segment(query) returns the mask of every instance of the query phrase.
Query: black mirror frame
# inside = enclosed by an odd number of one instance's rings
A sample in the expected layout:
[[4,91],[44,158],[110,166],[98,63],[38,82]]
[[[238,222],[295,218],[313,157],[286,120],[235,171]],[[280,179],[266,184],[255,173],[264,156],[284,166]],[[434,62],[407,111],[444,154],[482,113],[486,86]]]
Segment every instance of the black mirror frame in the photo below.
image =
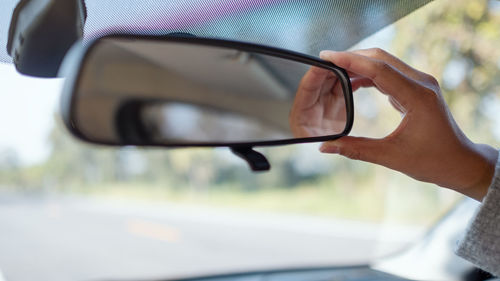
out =
[[[167,35],[162,36],[121,34],[111,34],[96,39],[84,47],[81,42],[76,43],[65,59],[64,64],[61,70],[66,77],[65,83],[61,99],[61,112],[62,118],[66,126],[71,133],[78,138],[86,142],[111,146],[122,146],[126,145],[137,146],[162,147],[180,148],[185,147],[221,147],[242,148],[260,146],[273,146],[326,141],[333,140],[348,135],[352,128],[354,120],[354,108],[352,90],[350,79],[346,71],[330,62],[325,61],[315,57],[288,50],[267,46],[237,41],[223,39]],[[78,86],[83,63],[94,48],[99,44],[101,39],[110,39],[137,40],[147,40],[193,44],[235,49],[243,51],[278,57],[332,70],[340,78],[346,103],[346,125],[343,131],[339,134],[317,137],[287,139],[283,140],[252,142],[224,143],[201,143],[179,144],[130,143],[124,143],[120,144],[93,140],[89,139],[79,131],[74,121],[74,91]]]

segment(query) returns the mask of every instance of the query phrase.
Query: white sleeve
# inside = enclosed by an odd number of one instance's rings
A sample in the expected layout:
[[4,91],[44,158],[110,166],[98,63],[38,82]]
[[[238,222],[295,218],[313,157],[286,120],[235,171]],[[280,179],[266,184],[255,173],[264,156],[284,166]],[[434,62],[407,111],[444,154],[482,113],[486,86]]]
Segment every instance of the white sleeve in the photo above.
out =
[[463,238],[459,241],[456,254],[468,260],[476,265],[480,268],[498,277],[500,276],[500,156],[496,165],[495,173],[487,194],[477,212],[471,221]]

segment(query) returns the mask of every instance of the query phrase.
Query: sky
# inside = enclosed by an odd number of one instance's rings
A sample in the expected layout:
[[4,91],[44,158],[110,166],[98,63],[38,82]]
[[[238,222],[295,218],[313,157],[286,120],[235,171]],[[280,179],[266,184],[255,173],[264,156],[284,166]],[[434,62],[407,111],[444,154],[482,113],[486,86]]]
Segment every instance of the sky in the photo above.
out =
[[11,64],[0,63],[0,151],[11,149],[16,151],[22,164],[27,165],[33,164],[44,160],[48,155],[50,148],[48,145],[47,139],[54,122],[54,113],[56,112],[63,81],[62,79],[44,79],[28,77],[17,73],[13,65]]

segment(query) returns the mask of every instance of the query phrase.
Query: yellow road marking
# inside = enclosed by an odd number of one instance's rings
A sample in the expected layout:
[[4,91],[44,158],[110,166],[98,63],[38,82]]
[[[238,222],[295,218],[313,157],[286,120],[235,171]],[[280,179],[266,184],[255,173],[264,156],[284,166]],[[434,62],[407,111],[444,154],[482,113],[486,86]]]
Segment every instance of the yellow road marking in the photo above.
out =
[[176,228],[153,222],[141,220],[128,220],[127,223],[127,230],[128,232],[138,236],[154,239],[167,242],[178,242],[180,239],[180,231]]

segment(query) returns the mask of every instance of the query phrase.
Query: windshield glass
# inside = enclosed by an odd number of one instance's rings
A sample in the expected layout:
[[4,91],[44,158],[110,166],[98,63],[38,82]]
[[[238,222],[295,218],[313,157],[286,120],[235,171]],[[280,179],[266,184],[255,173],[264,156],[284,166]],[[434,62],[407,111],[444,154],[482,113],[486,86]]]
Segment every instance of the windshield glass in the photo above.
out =
[[[455,193],[416,181],[389,169],[318,152],[319,143],[257,149],[270,159],[273,169],[267,173],[252,173],[245,163],[225,149],[150,149],[130,147],[112,148],[81,143],[69,135],[56,112],[63,79],[38,79],[20,76],[11,64],[1,63],[0,68],[0,127],[3,131],[0,146],[0,270],[7,280],[83,280],[161,278],[272,269],[366,264],[406,248],[428,231],[461,197]],[[500,42],[500,6],[497,1],[440,0],[432,2],[356,44],[350,49],[382,47],[418,69],[431,74],[437,78],[457,123],[473,141],[500,146]],[[385,96],[372,89],[362,89],[355,93],[355,122],[352,135],[384,137],[399,124],[400,116],[390,105]],[[314,54],[322,48],[336,49],[323,44],[334,41],[332,34],[325,32],[326,39],[312,44],[289,30],[276,37],[279,46]],[[323,25],[315,21],[303,21],[303,29],[323,31]],[[228,34],[237,34],[239,30],[226,30]]]

